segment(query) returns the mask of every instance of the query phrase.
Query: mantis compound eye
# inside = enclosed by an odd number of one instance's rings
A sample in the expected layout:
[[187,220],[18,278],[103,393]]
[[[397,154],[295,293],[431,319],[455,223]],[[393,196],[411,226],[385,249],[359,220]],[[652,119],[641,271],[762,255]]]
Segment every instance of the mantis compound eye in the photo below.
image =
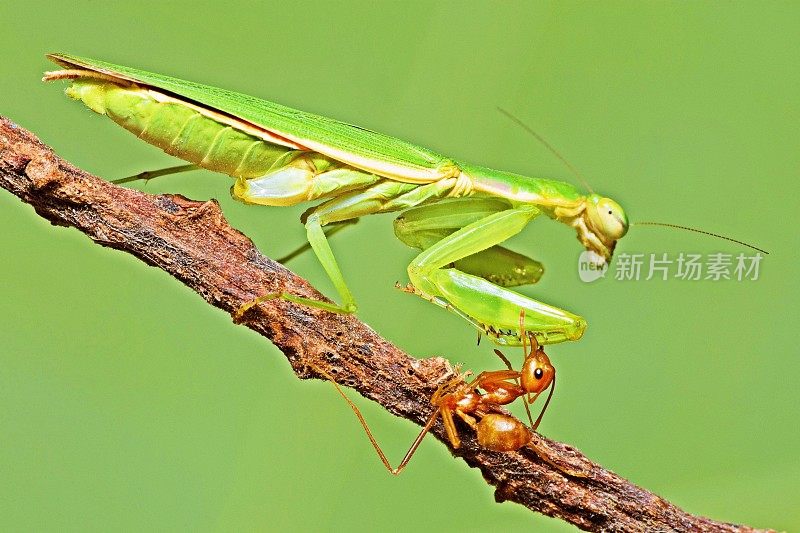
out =
[[605,241],[615,241],[623,237],[627,232],[629,224],[626,214],[620,205],[616,202],[608,198],[597,198],[590,212],[590,217],[595,228]]

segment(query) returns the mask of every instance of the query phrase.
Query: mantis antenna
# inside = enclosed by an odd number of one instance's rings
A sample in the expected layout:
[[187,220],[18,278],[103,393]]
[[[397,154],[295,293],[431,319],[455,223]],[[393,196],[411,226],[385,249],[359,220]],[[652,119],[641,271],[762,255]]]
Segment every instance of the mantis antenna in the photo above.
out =
[[[564,163],[586,188],[589,192],[595,193],[581,173],[542,136],[527,124],[510,112],[498,106],[497,110],[503,114],[530,134],[543,145],[560,160]],[[647,221],[645,222],[635,222],[630,225],[647,226],[660,226],[669,228],[680,229],[710,236],[736,243],[765,254],[770,255],[767,251],[742,241],[718,234],[686,226],[676,224]]]
[[591,187],[588,182],[575,166],[573,165],[562,155],[542,136],[527,124],[510,112],[498,106],[496,109],[530,134],[549,150],[554,155],[567,166],[567,167],[577,178],[590,193],[594,194],[594,191]]
[[767,251],[742,241],[718,234],[690,227],[668,223],[645,221],[647,222],[635,222],[630,225],[645,226],[659,226],[680,229],[710,236],[729,241],[734,243],[739,244],[765,254],[770,255]]

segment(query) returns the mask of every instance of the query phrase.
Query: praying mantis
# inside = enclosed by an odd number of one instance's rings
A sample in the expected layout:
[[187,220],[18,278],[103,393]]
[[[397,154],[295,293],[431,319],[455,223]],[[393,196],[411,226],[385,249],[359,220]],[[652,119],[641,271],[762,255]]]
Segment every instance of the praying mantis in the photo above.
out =
[[[321,200],[302,215],[309,243],[340,296],[339,305],[284,293],[263,295],[241,307],[237,316],[266,299],[279,298],[339,313],[354,313],[358,308],[328,242],[324,227],[339,225],[370,214],[401,212],[394,224],[395,235],[404,243],[422,251],[408,266],[409,291],[458,315],[499,345],[522,346],[523,329],[542,345],[578,340],[588,326],[585,318],[512,291],[508,288],[537,282],[543,270],[539,262],[500,246],[535,219],[543,216],[574,228],[579,241],[603,263],[609,262],[617,242],[628,231],[628,218],[616,201],[594,193],[584,194],[567,182],[527,177],[463,162],[393,137],[242,94],[101,61],[64,54],[52,54],[47,57],[64,69],[46,73],[44,80],[72,80],[65,93],[100,114],[104,114],[145,141],[192,164],[155,171],[151,176],[202,168],[224,173],[236,179],[231,189],[233,198],[252,205],[285,206]],[[525,315],[524,325],[517,324],[521,311]]]

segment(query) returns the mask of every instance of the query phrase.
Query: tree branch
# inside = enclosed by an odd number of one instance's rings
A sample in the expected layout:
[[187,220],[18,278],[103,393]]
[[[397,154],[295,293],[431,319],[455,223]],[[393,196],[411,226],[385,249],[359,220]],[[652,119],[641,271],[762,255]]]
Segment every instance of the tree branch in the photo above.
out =
[[[62,160],[33,135],[0,116],[0,185],[34,207],[37,213],[55,225],[75,227],[101,245],[123,250],[158,268],[164,270],[201,295],[209,303],[231,314],[250,299],[267,292],[285,292],[317,299],[323,298],[310,284],[277,263],[261,255],[249,239],[227,224],[216,201],[196,202],[179,195],[152,195],[119,187],[87,173]],[[594,463],[570,446],[539,436],[527,447],[512,453],[492,453],[478,447],[471,431],[464,427],[462,448],[450,451],[471,466],[479,468],[487,482],[496,487],[496,501],[509,500],[591,531],[753,531],[749,527],[723,523],[692,515]],[[385,407],[390,412],[422,425],[433,411],[429,399],[440,383],[454,375],[448,363],[442,358],[415,360],[385,340],[353,316],[338,315],[276,299],[246,313],[244,323],[273,342],[285,355],[299,379],[320,378],[312,366],[323,369],[341,383]],[[431,431],[441,442],[448,443],[439,421]]]

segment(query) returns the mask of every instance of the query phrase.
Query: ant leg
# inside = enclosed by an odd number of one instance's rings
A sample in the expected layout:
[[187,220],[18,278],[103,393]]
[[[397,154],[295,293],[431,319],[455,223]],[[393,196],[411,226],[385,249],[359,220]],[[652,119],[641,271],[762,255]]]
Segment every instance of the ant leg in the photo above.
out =
[[445,427],[446,433],[454,449],[455,448],[459,448],[461,443],[454,421],[451,410],[446,407],[438,409],[441,413],[443,423]]
[[482,388],[483,383],[494,381],[500,381],[519,378],[519,372],[512,369],[508,370],[494,371],[484,371],[479,374],[470,382],[465,385],[465,392],[471,392],[479,388]]
[[513,367],[507,357],[498,349],[494,349],[494,353],[504,362],[507,367],[508,370],[513,370]]
[[459,373],[460,369],[457,365],[454,370],[456,374],[456,376],[439,385],[437,389],[431,397],[431,403],[436,406],[441,406],[441,398],[450,394],[453,394],[461,388],[465,386],[464,380],[472,374],[471,371],[467,371],[462,374]]
[[[513,371],[513,368],[510,362],[504,354],[498,349],[494,349],[494,353],[505,363],[509,371]],[[534,421],[533,423],[532,414],[530,410],[529,404],[523,399],[523,403],[526,413],[528,419],[531,427],[533,427]],[[516,384],[521,387],[521,381],[518,375],[515,379]],[[520,315],[524,318],[524,309]]]
[[[353,401],[349,399],[339,385],[328,372],[310,363],[311,367],[322,375],[333,384],[337,391],[348,404],[353,411],[366,433],[368,438],[383,464],[392,475],[399,475],[408,463],[418,448],[426,434],[429,432],[439,414],[445,415],[441,408],[437,407],[413,442],[400,463],[396,468],[392,467],[388,459],[373,435],[363,415]],[[456,442],[451,440],[456,448]],[[450,420],[452,425],[452,416]]]
[[477,422],[475,418],[456,408],[455,412],[460,418],[472,428],[477,431]]

